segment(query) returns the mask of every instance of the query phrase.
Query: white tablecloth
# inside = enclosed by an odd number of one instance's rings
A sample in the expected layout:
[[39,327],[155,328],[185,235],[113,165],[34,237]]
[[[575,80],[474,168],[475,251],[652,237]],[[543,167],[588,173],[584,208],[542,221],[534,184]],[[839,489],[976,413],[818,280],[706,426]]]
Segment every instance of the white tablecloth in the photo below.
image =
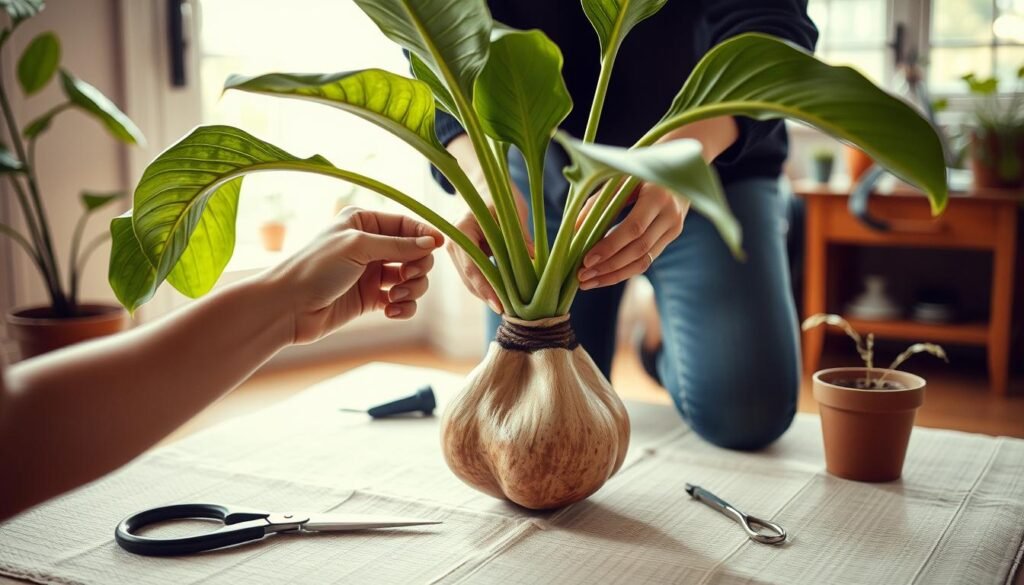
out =
[[[765,452],[741,453],[714,448],[690,433],[670,407],[630,403],[633,437],[629,458],[621,471],[589,500],[553,513],[532,513],[482,495],[459,482],[446,468],[440,455],[436,417],[372,421],[362,415],[337,412],[338,406],[363,407],[431,382],[442,405],[459,388],[459,377],[437,371],[375,363],[318,385],[292,399],[254,415],[230,421],[142,457],[116,473],[0,525],[0,574],[46,583],[190,584],[195,583],[492,583],[506,585],[542,583],[744,583],[987,584],[1007,582],[1020,563],[1024,530],[1024,441],[920,428],[914,430],[903,481],[864,485],[825,474],[818,418],[801,414],[785,437]],[[125,553],[112,540],[114,528],[123,517],[144,508],[176,502],[227,503],[276,511],[378,513],[443,519],[441,526],[354,533],[279,535],[231,549],[179,558],[146,558]],[[685,482],[700,484],[750,513],[772,519],[789,529],[791,541],[780,547],[752,543],[733,522],[685,496]]]

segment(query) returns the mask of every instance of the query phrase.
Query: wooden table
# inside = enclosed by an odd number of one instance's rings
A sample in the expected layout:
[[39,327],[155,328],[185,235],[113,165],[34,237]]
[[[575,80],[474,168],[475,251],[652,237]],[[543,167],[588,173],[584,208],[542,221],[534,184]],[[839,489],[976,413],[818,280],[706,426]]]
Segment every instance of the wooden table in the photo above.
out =
[[[872,230],[848,212],[848,192],[820,184],[798,183],[795,191],[807,202],[804,316],[827,311],[830,288],[835,281],[836,271],[830,272],[830,245],[984,250],[994,255],[989,316],[986,322],[934,324],[906,320],[884,321],[864,321],[852,318],[848,319],[857,330],[874,332],[877,337],[983,346],[987,348],[991,392],[1005,395],[1008,381],[1010,334],[1018,212],[1024,193],[995,190],[951,194],[948,207],[942,217],[932,218],[927,200],[920,192],[905,186],[871,196],[869,207],[871,214],[890,223],[891,232]],[[826,330],[819,327],[803,333],[804,365],[808,374],[817,370]]]

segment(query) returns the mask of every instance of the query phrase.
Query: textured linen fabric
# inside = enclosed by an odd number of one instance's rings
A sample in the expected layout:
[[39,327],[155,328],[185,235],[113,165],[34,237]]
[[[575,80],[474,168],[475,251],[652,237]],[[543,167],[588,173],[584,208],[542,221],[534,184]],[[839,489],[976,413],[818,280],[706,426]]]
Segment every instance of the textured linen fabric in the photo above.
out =
[[[480,494],[459,482],[446,468],[440,454],[437,417],[373,421],[363,415],[337,412],[337,407],[365,407],[431,382],[442,406],[459,389],[460,377],[435,371],[376,363],[328,381],[260,413],[230,421],[143,456],[116,473],[0,524],[0,574],[43,583],[75,584],[312,583],[491,583],[507,585],[542,583],[746,583],[985,584],[1009,582],[1024,530],[1024,441],[920,428],[914,430],[903,480],[884,484],[856,483],[825,474],[818,418],[799,414],[791,430],[770,448],[760,452],[732,452],[709,445],[683,426],[672,407],[629,403],[633,429],[630,454],[621,471],[590,499],[555,512],[530,512]],[[434,518],[445,524],[408,529],[269,536],[264,541],[199,555],[171,558],[140,557],[121,550],[113,541],[114,527],[127,515],[151,506],[196,501],[228,503],[274,511],[375,513]],[[789,530],[791,541],[779,547],[751,543],[734,523],[684,494],[685,482],[700,484],[747,512],[776,521]],[[157,528],[182,533],[182,525]]]

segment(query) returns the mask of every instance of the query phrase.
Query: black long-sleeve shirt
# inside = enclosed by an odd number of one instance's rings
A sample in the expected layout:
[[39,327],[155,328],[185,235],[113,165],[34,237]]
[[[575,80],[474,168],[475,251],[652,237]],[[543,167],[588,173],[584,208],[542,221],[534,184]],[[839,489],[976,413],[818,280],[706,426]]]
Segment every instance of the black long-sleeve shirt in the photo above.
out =
[[[806,0],[669,0],[658,13],[637,25],[627,36],[620,49],[609,86],[597,137],[597,142],[622,146],[630,146],[656,123],[667,109],[697,62],[714,45],[744,32],[762,32],[788,40],[809,50],[814,49],[819,34],[806,12]],[[575,106],[561,127],[578,138],[583,135],[600,68],[600,51],[598,39],[578,1],[554,0],[490,0],[489,5],[495,20],[518,29],[540,28],[562,49],[565,62],[563,74]],[[715,165],[724,184],[744,178],[779,176],[788,151],[787,135],[782,121],[760,122],[738,116],[739,136],[736,142],[716,159]],[[445,145],[464,131],[452,116],[438,110],[436,128],[439,139]],[[435,171],[435,175],[446,189],[452,189]]]

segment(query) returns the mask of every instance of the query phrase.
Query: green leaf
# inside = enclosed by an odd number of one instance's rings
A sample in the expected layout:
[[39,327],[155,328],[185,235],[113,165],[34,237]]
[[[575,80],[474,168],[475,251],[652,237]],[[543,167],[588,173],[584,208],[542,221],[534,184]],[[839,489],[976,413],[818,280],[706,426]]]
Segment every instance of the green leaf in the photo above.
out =
[[44,4],[43,0],[0,0],[0,7],[2,7],[16,24],[39,13],[44,8]]
[[672,129],[698,120],[727,115],[744,116],[760,120],[791,118],[818,128],[859,148],[900,178],[922,188],[928,196],[935,215],[943,210],[948,198],[943,149],[934,128],[916,111],[904,102],[882,91],[853,68],[827,66],[805,51],[768,35],[747,33],[724,42],[712,49],[698,64],[661,122],[637,144],[650,144]]
[[227,182],[217,189],[209,199],[196,227],[189,238],[187,246],[167,278],[168,282],[181,293],[191,298],[197,298],[209,292],[225,269],[233,253],[235,245],[236,223],[238,203],[243,179],[241,177]]
[[569,154],[574,164],[565,173],[569,180],[585,189],[591,188],[601,181],[620,175],[631,176],[643,181],[660,185],[690,202],[692,208],[706,217],[711,221],[735,256],[742,259],[741,228],[729,207],[716,173],[703,160],[701,142],[688,139],[675,140],[647,147],[630,149],[578,141],[559,131],[556,138]]
[[454,116],[458,117],[458,109],[451,94],[445,85],[428,66],[424,63],[422,59],[413,53],[409,53],[411,70],[415,78],[427,84],[436,99],[437,106],[446,111]]
[[355,0],[356,4],[369,16],[387,37],[421,58],[428,67],[453,90],[453,83],[467,99],[471,97],[474,80],[487,61],[491,30],[493,23],[485,0]]
[[134,313],[137,308],[152,298],[157,288],[156,272],[144,253],[134,232],[131,211],[111,220],[110,228],[112,240],[112,246],[108,270],[108,281],[118,300],[130,313]]
[[17,172],[21,171],[23,168],[23,164],[6,147],[0,146],[0,174],[4,173]]
[[48,129],[51,124],[54,117],[62,111],[68,108],[68,104],[63,104],[51,109],[31,122],[24,128],[23,133],[25,137],[30,139],[36,137]]
[[[232,253],[238,197],[242,177],[249,173],[276,170],[308,172],[344,180],[376,192],[403,205],[440,230],[466,251],[492,284],[500,287],[500,278],[495,268],[475,243],[445,219],[415,199],[371,178],[337,168],[321,156],[300,159],[239,129],[226,126],[207,126],[198,128],[156,158],[146,169],[135,191],[131,221],[132,238],[126,235],[123,223],[111,225],[114,244],[109,280],[123,305],[132,310],[149,299],[158,285],[166,279],[186,295],[195,296],[203,294],[216,282]],[[139,250],[146,264],[139,263],[135,248]]]
[[473,102],[484,129],[492,138],[515,145],[520,149],[531,168],[542,168],[544,155],[555,130],[572,109],[572,101],[562,77],[563,58],[557,46],[541,30],[504,32],[491,44],[489,60],[477,79]]
[[121,191],[101,193],[95,192],[85,191],[81,193],[81,200],[86,212],[90,213],[98,210],[114,201],[124,198],[127,194]]
[[963,75],[961,79],[966,82],[970,93],[981,96],[992,95],[996,94],[998,90],[998,79],[994,77],[986,78],[982,79],[977,77],[974,73]]
[[53,32],[44,32],[35,37],[25,50],[18,63],[17,69],[18,79],[26,95],[31,95],[42,89],[50,80],[56,72],[59,63],[61,52],[60,42]]
[[94,117],[102,123],[113,136],[129,144],[144,144],[144,138],[138,127],[111,101],[96,88],[84,81],[78,79],[68,72],[61,69],[61,79],[64,92],[67,97],[73,104]]
[[444,150],[437,139],[434,127],[434,98],[429,87],[423,82],[378,69],[320,75],[310,74],[272,73],[255,77],[231,76],[225,83],[225,90],[229,89],[308,100],[338,108],[374,123],[399,136],[422,152],[429,150]]
[[635,25],[656,13],[666,4],[667,0],[583,0],[582,5],[584,12],[598,35],[603,59],[616,53],[622,41]]

